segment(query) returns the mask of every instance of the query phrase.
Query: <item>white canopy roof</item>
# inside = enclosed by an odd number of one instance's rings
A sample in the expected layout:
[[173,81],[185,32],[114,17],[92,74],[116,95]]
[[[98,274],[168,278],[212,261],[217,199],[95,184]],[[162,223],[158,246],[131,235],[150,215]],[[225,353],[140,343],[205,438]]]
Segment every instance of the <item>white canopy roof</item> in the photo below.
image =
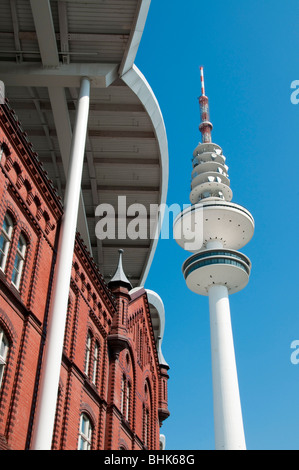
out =
[[142,203],[148,209],[150,204],[160,204],[166,202],[168,175],[168,150],[165,128],[159,106],[149,85],[134,63],[151,0],[1,0],[0,31],[0,79],[5,83],[5,93],[23,128],[59,193],[63,197],[78,91],[81,78],[87,76],[91,81],[91,95],[87,142],[81,190],[81,199],[78,221],[78,229],[86,245],[108,282],[115,271],[118,259],[118,248],[124,248],[124,269],[133,286],[144,284],[152,259],[157,241],[152,239],[100,240],[95,236],[95,227],[98,220],[95,216],[95,208],[102,203],[113,204],[117,215],[117,196],[126,196],[127,207],[133,203]]

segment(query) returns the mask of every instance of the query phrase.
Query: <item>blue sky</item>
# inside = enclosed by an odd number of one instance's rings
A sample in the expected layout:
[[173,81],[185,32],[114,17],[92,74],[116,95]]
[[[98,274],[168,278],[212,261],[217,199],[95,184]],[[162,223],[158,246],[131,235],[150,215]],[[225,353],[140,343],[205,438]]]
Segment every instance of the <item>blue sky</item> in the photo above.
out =
[[[206,90],[210,103],[210,114],[214,126],[213,141],[221,146],[227,159],[234,202],[245,206],[254,215],[256,227],[253,239],[242,251],[251,259],[253,267],[249,284],[243,291],[230,297],[233,330],[247,449],[299,449],[299,366],[291,363],[291,342],[299,339],[299,206],[299,144],[299,106],[291,103],[291,82],[299,79],[298,47],[299,43],[299,3],[294,0],[283,2],[276,0],[213,1],[189,0],[184,4],[177,0],[152,0],[149,14],[136,63],[149,82],[159,102],[164,119],[168,138],[170,171],[167,203],[189,203],[192,152],[200,140],[198,97],[200,93],[199,65],[204,65]],[[163,353],[170,366],[169,395],[170,417],[160,430],[166,435],[168,449],[214,449],[213,412],[208,298],[198,296],[187,289],[180,268],[188,255],[171,239],[159,241],[155,258],[146,285],[161,294],[166,308],[166,328],[163,345]]]

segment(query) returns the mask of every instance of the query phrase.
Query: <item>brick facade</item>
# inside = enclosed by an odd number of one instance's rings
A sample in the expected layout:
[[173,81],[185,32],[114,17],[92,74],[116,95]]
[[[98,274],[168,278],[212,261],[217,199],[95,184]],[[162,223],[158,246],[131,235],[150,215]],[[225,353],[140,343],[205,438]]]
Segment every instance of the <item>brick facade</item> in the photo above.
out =
[[[84,448],[99,449],[134,449],[159,449],[159,436],[161,423],[168,416],[167,397],[168,366],[160,365],[146,291],[142,288],[130,295],[129,290],[120,284],[108,287],[78,233],[74,252],[64,344],[52,445],[53,450],[77,450],[79,441]],[[63,208],[55,189],[44,170],[9,106],[5,104],[0,107],[0,145],[1,150],[0,173],[0,227],[3,227],[5,215],[9,218],[11,225],[11,237],[2,236],[0,250],[5,263],[0,270],[0,331],[5,339],[2,356],[2,375],[0,393],[0,449],[24,450],[30,448],[34,422],[40,372],[42,366],[43,348],[47,332],[48,312],[55,261],[55,250]],[[25,253],[23,261],[18,265],[20,235],[25,242]],[[17,270],[22,274],[16,284]]]

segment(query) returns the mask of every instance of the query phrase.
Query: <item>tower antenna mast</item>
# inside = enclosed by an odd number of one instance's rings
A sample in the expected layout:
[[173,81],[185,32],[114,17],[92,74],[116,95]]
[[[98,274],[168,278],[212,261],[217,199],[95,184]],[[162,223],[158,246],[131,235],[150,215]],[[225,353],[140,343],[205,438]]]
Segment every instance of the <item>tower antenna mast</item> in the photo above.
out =
[[213,126],[210,121],[209,104],[209,99],[205,94],[204,73],[202,65],[200,68],[201,84],[201,96],[199,97],[200,115],[200,120],[201,120],[200,124],[199,129],[202,135],[202,143],[212,143],[211,133]]
[[204,77],[204,73],[202,65],[200,68],[201,85],[201,92],[202,96],[205,96],[205,92]]

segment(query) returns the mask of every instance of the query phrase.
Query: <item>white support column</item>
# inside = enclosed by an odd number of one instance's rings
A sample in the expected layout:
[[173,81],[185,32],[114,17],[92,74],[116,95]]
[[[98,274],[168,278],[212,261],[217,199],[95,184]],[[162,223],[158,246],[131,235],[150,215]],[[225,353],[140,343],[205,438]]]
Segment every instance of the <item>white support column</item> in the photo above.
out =
[[215,285],[209,289],[210,324],[211,332],[212,369],[213,383],[214,409],[215,442],[216,450],[246,450],[244,431],[240,399],[234,347],[232,331],[228,291],[225,286]]
[[75,124],[72,141],[65,194],[64,213],[62,218],[57,251],[57,257],[52,292],[46,339],[38,397],[38,403],[35,417],[32,446],[33,450],[50,450],[51,446],[56,408],[64,335],[69,293],[75,236],[80,194],[89,109],[90,83],[89,78],[82,78]]

